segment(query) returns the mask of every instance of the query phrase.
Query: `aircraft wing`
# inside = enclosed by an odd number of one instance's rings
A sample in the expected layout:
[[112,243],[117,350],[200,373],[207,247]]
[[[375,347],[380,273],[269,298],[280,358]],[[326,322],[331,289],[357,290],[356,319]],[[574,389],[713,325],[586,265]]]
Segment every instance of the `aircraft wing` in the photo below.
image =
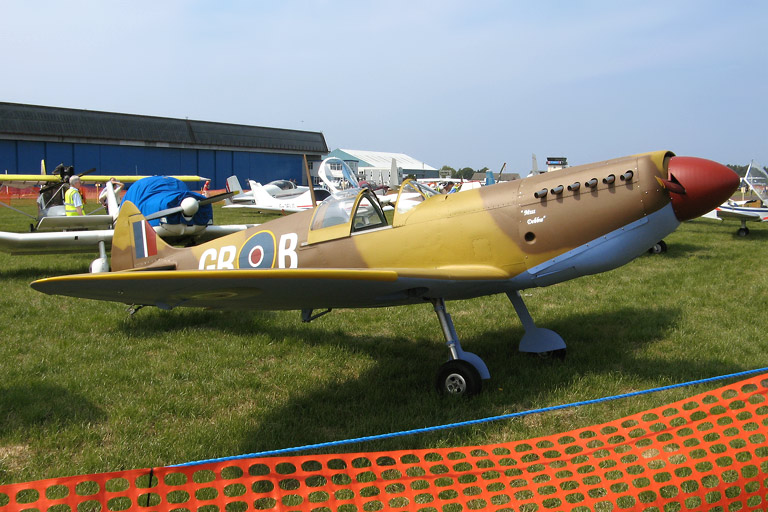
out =
[[[104,183],[113,178],[118,181],[124,183],[134,183],[139,180],[151,176],[123,175],[87,175],[81,177],[81,181],[85,183]],[[167,177],[176,179],[183,182],[193,182],[208,181],[209,179],[204,177],[193,175],[172,175]]]
[[24,233],[0,232],[0,251],[16,255],[58,254],[67,253],[95,253],[99,241],[105,241],[107,249],[111,244],[113,233],[112,228],[102,230],[78,231],[44,233],[40,232]]
[[[62,232],[39,232],[27,233],[5,232],[0,231],[0,251],[14,255],[60,254],[69,253],[93,253],[97,250],[98,242],[104,241],[108,250],[111,245],[113,234],[113,229],[93,229]],[[210,225],[200,234],[194,237],[196,243],[202,243],[255,226],[258,224],[250,224],[246,225]],[[62,217],[66,218],[81,218],[85,217]],[[174,237],[166,237],[172,241]]]
[[135,305],[152,305],[165,309],[177,307],[202,307],[218,309],[252,309],[287,310],[356,307],[370,307],[423,302],[425,297],[450,297],[457,288],[456,283],[462,281],[469,287],[475,286],[478,280],[502,281],[511,277],[506,273],[493,267],[453,267],[444,269],[290,269],[183,271],[164,270],[140,271],[136,270],[55,277],[35,281],[30,285],[35,289],[45,293],[112,301]]
[[104,229],[111,229],[114,221],[112,215],[85,215],[81,216],[48,216],[41,219],[37,227],[37,231],[60,231],[64,229],[73,230]]
[[7,186],[20,189],[43,185],[49,183],[57,183],[61,182],[60,176],[54,175],[27,174],[0,174],[0,186]]
[[717,219],[731,219],[751,221],[762,221],[768,214],[768,209],[764,209],[763,213],[748,209],[739,207],[732,207],[723,205],[703,216],[703,217]]

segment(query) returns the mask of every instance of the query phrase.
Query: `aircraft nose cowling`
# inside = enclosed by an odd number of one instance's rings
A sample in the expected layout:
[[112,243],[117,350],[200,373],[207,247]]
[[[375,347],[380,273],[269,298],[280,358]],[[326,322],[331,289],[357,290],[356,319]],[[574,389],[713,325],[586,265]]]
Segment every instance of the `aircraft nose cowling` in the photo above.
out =
[[736,173],[727,167],[716,162],[700,158],[675,156],[670,159],[668,166],[668,181],[664,180],[665,185],[670,194],[672,206],[676,217],[681,221],[694,219],[714,209],[730,198],[739,185],[740,179]]

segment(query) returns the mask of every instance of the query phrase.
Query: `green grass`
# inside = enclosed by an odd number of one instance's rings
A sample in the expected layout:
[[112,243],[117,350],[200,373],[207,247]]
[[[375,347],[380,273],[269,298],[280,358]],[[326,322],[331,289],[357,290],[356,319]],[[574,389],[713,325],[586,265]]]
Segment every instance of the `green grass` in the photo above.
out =
[[[30,289],[29,282],[40,277],[84,272],[94,255],[16,257],[0,254],[0,312],[0,483],[157,466],[417,428],[577,401],[768,366],[764,322],[766,307],[768,226],[752,224],[747,239],[736,237],[736,224],[701,220],[686,223],[666,239],[670,252],[661,256],[644,256],[617,270],[523,293],[537,325],[558,331],[569,345],[566,361],[543,361],[516,351],[523,330],[508,300],[501,295],[447,304],[465,349],[484,357],[492,374],[481,395],[471,399],[440,398],[432,388],[437,367],[449,356],[431,305],[363,310],[338,310],[309,324],[301,324],[299,312],[219,312],[181,309],[168,312],[145,308],[131,318],[123,305],[43,295]],[[505,442],[564,431],[618,418],[719,386],[712,384],[477,426],[344,447],[346,451],[408,449]],[[23,232],[29,223],[13,212],[1,210],[0,220],[5,228]],[[243,213],[216,209],[218,223],[264,221]]]

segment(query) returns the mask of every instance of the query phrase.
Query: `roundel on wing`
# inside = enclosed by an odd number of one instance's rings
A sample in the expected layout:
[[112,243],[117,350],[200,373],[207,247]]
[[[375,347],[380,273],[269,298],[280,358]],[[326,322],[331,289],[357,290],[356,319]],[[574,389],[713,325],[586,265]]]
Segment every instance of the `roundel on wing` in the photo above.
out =
[[240,249],[238,257],[238,268],[243,269],[270,268],[274,267],[275,257],[275,239],[273,234],[268,231],[261,231],[250,237]]

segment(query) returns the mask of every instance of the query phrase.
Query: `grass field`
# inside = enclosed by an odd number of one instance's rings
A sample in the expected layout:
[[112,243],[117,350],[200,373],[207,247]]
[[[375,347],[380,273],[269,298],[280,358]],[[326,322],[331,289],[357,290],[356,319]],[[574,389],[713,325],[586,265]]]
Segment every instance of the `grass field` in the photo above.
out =
[[[447,304],[465,349],[484,357],[492,374],[481,395],[467,400],[438,396],[433,389],[435,371],[449,356],[431,305],[366,310],[339,310],[306,325],[298,312],[245,312],[143,309],[131,318],[123,305],[43,295],[30,289],[29,282],[42,277],[85,272],[94,255],[0,257],[0,312],[0,483],[164,465],[424,427],[583,400],[768,366],[764,323],[766,308],[768,226],[752,224],[749,238],[736,237],[737,224],[698,220],[686,223],[666,239],[670,252],[660,256],[645,255],[618,270],[545,288],[526,290],[524,296],[537,325],[557,330],[569,344],[566,361],[547,361],[516,352],[523,330],[506,296],[495,296]],[[346,446],[346,452],[497,443],[551,434],[621,417],[704,391],[697,387],[436,433]],[[0,210],[0,224],[6,230],[25,231],[29,222],[7,209]],[[262,222],[245,214],[216,209],[217,223]],[[32,210],[32,203],[13,205]]]

